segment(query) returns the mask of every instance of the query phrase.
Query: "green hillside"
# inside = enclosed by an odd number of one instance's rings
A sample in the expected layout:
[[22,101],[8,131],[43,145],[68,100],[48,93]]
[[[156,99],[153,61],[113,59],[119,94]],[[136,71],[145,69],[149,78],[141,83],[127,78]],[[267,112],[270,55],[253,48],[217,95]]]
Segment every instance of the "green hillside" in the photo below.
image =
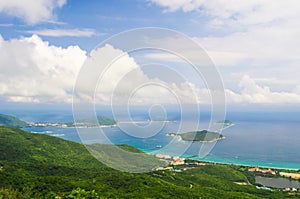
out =
[[0,126],[7,126],[15,128],[20,128],[24,127],[28,125],[26,122],[22,121],[19,119],[15,117],[6,115],[0,114]]
[[[140,174],[135,174],[117,171],[102,164],[93,157],[90,154],[83,145],[77,143],[46,135],[29,133],[24,131],[7,127],[0,127],[0,198],[115,198],[222,198],[292,198],[294,197],[282,192],[259,190],[251,185],[238,185],[234,182],[247,182],[245,174],[239,170],[237,166],[216,165],[210,164],[205,166],[201,166],[178,173],[171,171],[158,171]],[[121,147],[126,150],[141,153],[140,151],[132,147],[126,145]],[[99,150],[102,147],[107,147],[107,145],[92,145]]]

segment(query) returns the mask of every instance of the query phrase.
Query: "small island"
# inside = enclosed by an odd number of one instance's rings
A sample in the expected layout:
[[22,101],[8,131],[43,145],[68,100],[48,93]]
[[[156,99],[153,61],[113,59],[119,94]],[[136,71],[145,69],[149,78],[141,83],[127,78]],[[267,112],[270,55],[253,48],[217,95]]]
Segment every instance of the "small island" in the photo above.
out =
[[180,134],[178,134],[182,139],[182,140],[187,141],[191,141],[208,142],[213,142],[218,140],[225,139],[225,137],[221,134],[217,132],[207,131],[208,130],[203,130],[201,131],[193,131]]
[[226,119],[226,120],[217,121],[216,123],[221,123],[231,125],[229,124],[233,124],[233,122],[229,120]]
[[220,120],[222,121],[217,121],[216,124],[221,124],[225,127],[229,127],[234,125],[234,123],[232,121],[228,120]]

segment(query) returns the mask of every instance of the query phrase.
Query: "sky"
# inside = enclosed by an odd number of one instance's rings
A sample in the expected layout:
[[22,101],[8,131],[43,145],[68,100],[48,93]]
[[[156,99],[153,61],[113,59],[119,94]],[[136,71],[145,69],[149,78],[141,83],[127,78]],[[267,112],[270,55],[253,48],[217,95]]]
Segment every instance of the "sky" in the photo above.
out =
[[[120,0],[101,1],[93,0],[88,1],[66,0],[9,0],[0,0],[0,107],[43,107],[43,103],[55,106],[62,104],[72,105],[73,89],[82,66],[88,57],[99,52],[115,54],[123,51],[110,45],[102,46],[100,50],[94,50],[100,43],[114,35],[134,28],[157,27],[170,29],[183,33],[201,46],[212,60],[222,79],[227,106],[240,107],[271,107],[275,109],[279,107],[289,107],[292,111],[300,107],[300,2],[296,0],[249,0],[245,1],[231,0],[134,0],[130,1]],[[135,103],[139,104],[152,103],[177,103],[172,93],[184,96],[191,103],[210,103],[209,94],[202,83],[197,84],[193,75],[187,72],[184,81],[174,82],[153,76],[155,72],[159,73],[160,69],[154,67],[149,73],[142,67],[141,56],[144,60],[151,59],[163,64],[168,64],[178,68],[188,67],[173,57],[161,52],[146,52],[141,55],[134,55],[124,52],[124,56],[112,66],[103,79],[102,86],[97,92],[97,101],[101,104],[110,104],[110,94],[117,84],[111,83],[131,70],[136,70],[130,84],[127,80],[122,86],[127,92],[126,85],[137,85],[150,80],[156,84],[162,84],[169,89],[154,87],[145,87],[136,93]],[[177,46],[181,41],[173,41]],[[178,69],[182,73],[187,69]],[[153,97],[154,92],[160,97]]]

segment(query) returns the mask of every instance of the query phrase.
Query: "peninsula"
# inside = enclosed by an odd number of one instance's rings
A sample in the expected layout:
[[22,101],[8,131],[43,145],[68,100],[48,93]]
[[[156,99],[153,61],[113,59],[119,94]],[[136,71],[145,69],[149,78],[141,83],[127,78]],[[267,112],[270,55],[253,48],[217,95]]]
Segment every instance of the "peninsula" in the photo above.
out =
[[21,120],[16,117],[8,115],[0,114],[0,126],[6,126],[14,128],[22,128],[28,126],[28,123],[25,122]]
[[104,116],[97,116],[97,118],[94,118],[82,119],[75,122],[61,123],[57,123],[41,122],[31,123],[27,126],[32,127],[54,127],[63,128],[72,127],[85,128],[98,127],[100,124],[100,127],[108,127],[115,126],[117,122],[112,118]]

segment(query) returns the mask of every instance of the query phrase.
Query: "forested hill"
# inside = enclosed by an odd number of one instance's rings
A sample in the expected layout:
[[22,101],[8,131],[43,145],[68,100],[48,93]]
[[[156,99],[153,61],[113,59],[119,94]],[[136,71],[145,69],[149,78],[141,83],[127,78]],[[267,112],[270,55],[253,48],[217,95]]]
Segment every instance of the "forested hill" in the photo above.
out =
[[0,114],[0,126],[7,126],[15,128],[20,128],[24,127],[28,125],[27,123],[13,116],[6,115]]
[[[90,154],[83,145],[77,143],[46,135],[29,133],[21,130],[2,126],[0,129],[0,198],[201,198],[293,198],[285,193],[260,190],[251,185],[239,185],[234,182],[246,182],[246,176],[234,166],[216,165],[212,165],[201,166],[178,173],[171,171],[155,171],[148,173],[140,174],[136,174],[121,172],[110,168],[102,164],[93,157]],[[140,151],[132,147],[124,145],[123,149],[141,153]]]

